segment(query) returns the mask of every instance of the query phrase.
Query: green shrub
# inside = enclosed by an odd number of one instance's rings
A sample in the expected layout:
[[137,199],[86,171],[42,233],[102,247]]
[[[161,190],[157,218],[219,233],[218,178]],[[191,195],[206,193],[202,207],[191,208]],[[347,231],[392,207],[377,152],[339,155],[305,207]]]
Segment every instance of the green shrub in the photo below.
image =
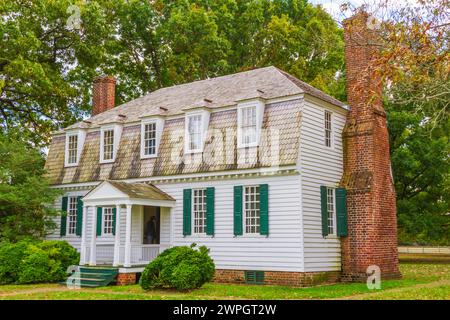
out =
[[79,254],[71,245],[64,241],[49,241],[48,240],[35,242],[21,241],[17,243],[4,243],[0,244],[0,283],[16,283],[20,284],[25,283],[55,282],[64,280],[66,276],[66,271],[69,266],[78,264],[79,260]]
[[24,258],[26,249],[29,243],[24,241],[18,243],[14,243],[6,242],[0,243],[0,284],[7,284],[16,282],[19,277],[19,275],[23,258]]
[[156,257],[145,269],[142,274],[140,280],[141,287],[145,290],[156,288],[174,288],[178,290],[187,290],[201,287],[205,283],[212,280],[215,270],[215,266],[213,261],[209,255],[209,250],[204,246],[199,247],[197,251],[195,243],[191,247],[183,246],[169,248]]

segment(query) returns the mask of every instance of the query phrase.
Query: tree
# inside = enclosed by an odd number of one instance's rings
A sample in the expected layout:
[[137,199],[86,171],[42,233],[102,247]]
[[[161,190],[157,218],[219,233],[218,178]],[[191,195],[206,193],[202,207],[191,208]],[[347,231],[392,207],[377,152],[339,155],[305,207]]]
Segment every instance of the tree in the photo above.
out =
[[378,40],[371,44],[378,49],[373,72],[380,75],[385,85],[385,93],[389,96],[389,100],[398,106],[403,105],[408,106],[411,112],[419,114],[426,114],[433,125],[427,127],[431,129],[440,122],[448,122],[450,114],[450,52],[449,48],[450,30],[449,14],[450,10],[450,2],[446,0],[418,0],[413,4],[406,2],[402,3],[394,0],[383,0],[374,4],[368,1],[360,7],[350,9],[350,5],[346,4],[341,8],[353,14],[362,10],[368,13],[371,18],[368,22],[369,26],[378,36]]
[[[88,94],[95,69],[103,58],[103,49],[101,45],[108,39],[106,14],[108,6],[98,2],[77,2],[77,11],[70,10],[71,1],[32,0],[15,0],[13,1],[0,1],[0,37],[2,41],[0,48],[0,130],[5,131],[15,128],[25,134],[31,133],[28,137],[38,146],[46,145],[50,140],[49,133],[57,127],[70,125],[85,112],[90,110],[89,102],[90,94]],[[80,13],[83,18],[79,27],[68,25],[69,16]]]
[[450,245],[450,142],[449,138],[450,128],[450,122],[441,122],[437,125],[429,121],[429,117],[412,112],[413,106],[401,104],[397,105],[388,102],[384,104],[388,112],[388,122],[390,134],[391,158],[394,176],[394,181],[397,193],[397,203],[399,234],[399,241],[403,243],[412,243],[446,245]]
[[7,135],[0,133],[0,240],[6,239],[12,241],[17,241],[24,238],[39,238],[44,236],[55,226],[52,218],[57,212],[48,205],[54,202],[60,191],[50,188],[49,185],[43,175],[44,173],[43,167],[44,161],[43,155],[24,142],[17,138],[17,134],[13,134]]
[[119,104],[163,87],[236,72],[256,67],[274,65],[344,100],[343,57],[342,32],[330,16],[320,7],[313,6],[305,0],[155,0],[119,0],[75,1],[75,8],[70,0],[14,0],[0,2],[0,35],[2,42],[0,49],[0,130],[5,131],[17,128],[39,146],[46,146],[50,140],[50,131],[66,126],[87,115],[90,110],[91,86],[93,78],[99,74],[112,74],[118,78],[116,102]]

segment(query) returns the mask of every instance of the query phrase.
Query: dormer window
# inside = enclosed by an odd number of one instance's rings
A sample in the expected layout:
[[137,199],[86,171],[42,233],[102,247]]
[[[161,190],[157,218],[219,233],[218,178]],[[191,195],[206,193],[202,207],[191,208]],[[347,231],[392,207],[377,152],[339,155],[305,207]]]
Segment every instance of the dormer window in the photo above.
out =
[[243,103],[239,103],[237,108],[238,116],[238,127],[237,134],[238,144],[238,148],[255,147],[259,145],[262,123],[264,111],[264,103],[258,99],[259,100],[248,101]]
[[164,118],[160,117],[144,119],[143,118],[141,126],[141,159],[156,157],[158,153],[159,145],[161,138],[163,130],[164,124]]
[[156,124],[155,122],[151,122],[144,125],[144,155],[148,156],[157,154],[156,153]]
[[256,110],[256,106],[248,106],[250,107],[245,107],[240,110],[242,119],[242,124],[241,128],[242,132],[241,139],[241,143],[244,145],[253,145],[257,143],[257,131]]
[[202,141],[202,132],[201,128],[202,124],[202,119],[201,115],[193,115],[188,117],[188,150],[191,151],[196,151],[200,149],[201,149]]
[[68,157],[67,162],[69,165],[72,164],[76,164],[78,161],[78,154],[77,156],[78,150],[78,134],[68,135]]
[[114,162],[118,149],[120,139],[122,130],[122,125],[112,125],[101,128],[100,147],[100,163],[109,163]]
[[111,130],[107,130],[103,131],[103,160],[105,161],[109,160],[113,160],[114,156],[113,157],[114,145],[114,129],[109,129]]
[[190,153],[203,152],[204,140],[209,123],[209,111],[203,110],[201,111],[193,112],[186,115],[185,136],[185,153]]
[[74,166],[78,166],[79,160],[84,142],[85,136],[85,130],[78,130],[76,131],[69,132],[66,134],[65,157],[65,166],[67,167]]

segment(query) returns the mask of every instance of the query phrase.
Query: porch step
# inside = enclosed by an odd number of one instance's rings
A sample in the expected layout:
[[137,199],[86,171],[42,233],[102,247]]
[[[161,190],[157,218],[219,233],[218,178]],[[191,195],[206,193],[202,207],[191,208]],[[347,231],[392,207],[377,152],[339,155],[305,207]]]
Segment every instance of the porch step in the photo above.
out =
[[[117,276],[118,272],[118,268],[100,267],[91,267],[81,266],[79,275],[70,277],[69,281],[73,284],[78,284],[82,287],[95,287],[106,286],[112,282],[114,282]],[[66,281],[60,284],[66,284]]]

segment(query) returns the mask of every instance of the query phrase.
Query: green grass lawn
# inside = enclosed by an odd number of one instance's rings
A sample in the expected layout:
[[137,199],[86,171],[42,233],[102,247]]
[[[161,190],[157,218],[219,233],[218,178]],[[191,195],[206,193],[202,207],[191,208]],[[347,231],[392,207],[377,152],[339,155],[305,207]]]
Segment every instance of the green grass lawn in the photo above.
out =
[[91,289],[69,289],[63,286],[55,284],[33,285],[12,285],[0,286],[0,299],[143,299],[272,299],[400,299],[450,299],[450,264],[401,264],[401,271],[404,279],[383,281],[381,290],[369,290],[363,283],[338,284],[305,288],[297,288],[278,286],[239,285],[217,284],[207,284],[199,289],[183,293],[167,290],[156,290],[145,292],[138,285],[128,286],[113,286]]

